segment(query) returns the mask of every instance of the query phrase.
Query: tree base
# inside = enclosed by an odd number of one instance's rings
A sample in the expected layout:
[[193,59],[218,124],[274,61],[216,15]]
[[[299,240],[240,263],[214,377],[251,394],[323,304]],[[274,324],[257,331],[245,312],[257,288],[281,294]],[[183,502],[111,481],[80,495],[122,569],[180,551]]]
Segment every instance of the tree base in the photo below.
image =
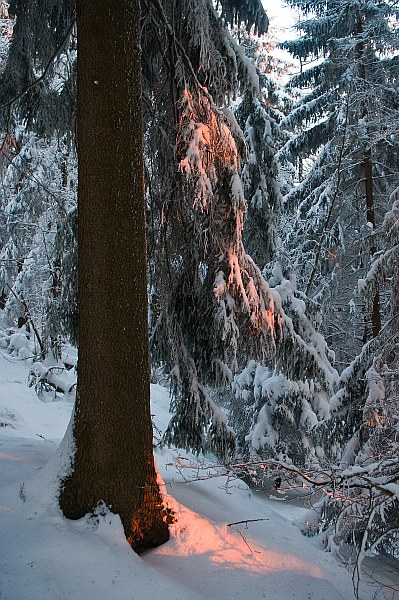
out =
[[164,524],[159,527],[148,532],[144,537],[139,540],[134,541],[128,540],[133,550],[139,555],[146,551],[164,544],[169,540],[170,536],[168,526],[165,522]]

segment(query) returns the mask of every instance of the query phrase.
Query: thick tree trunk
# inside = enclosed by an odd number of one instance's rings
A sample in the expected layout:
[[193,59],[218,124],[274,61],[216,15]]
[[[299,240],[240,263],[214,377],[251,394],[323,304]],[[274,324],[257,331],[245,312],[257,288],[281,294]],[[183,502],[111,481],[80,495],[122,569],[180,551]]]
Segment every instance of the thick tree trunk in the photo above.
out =
[[149,399],[149,359],[147,325],[146,266],[140,69],[140,0],[119,0],[115,4],[104,0],[77,0],[78,50],[78,84],[77,129],[79,167],[78,210],[79,357],[77,402],[74,425],[76,451],[73,472],[64,482],[60,494],[60,506],[68,518],[80,518],[102,501],[121,517],[127,539],[137,552],[168,540],[166,516],[157,483],[152,450],[152,433]]

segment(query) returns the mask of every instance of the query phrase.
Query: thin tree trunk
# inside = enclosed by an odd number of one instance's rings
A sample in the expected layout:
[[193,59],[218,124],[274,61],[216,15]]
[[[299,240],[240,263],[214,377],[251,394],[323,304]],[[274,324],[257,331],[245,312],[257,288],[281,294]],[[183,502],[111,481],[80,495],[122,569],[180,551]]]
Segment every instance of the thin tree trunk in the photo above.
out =
[[[375,215],[374,190],[373,176],[372,157],[371,148],[367,148],[363,154],[363,168],[365,180],[366,219],[373,227],[373,232],[375,229],[376,222]],[[377,337],[381,328],[381,321],[379,292],[377,291],[373,298],[371,316],[371,322],[372,338]],[[356,46],[356,55],[360,62],[359,67],[359,76],[365,83],[367,79],[366,68],[364,61],[365,49],[364,41],[360,41]],[[368,113],[367,104],[367,100],[364,100],[361,115],[362,119],[366,118]],[[370,256],[374,255],[377,249],[375,243],[375,238],[372,236],[372,242],[370,246]],[[359,21],[357,31],[358,36],[362,36],[364,30],[362,21]],[[366,325],[363,341],[365,342],[368,338],[368,328],[366,323]]]
[[[363,161],[365,180],[366,213],[367,222],[371,224],[374,232],[376,224],[374,200],[373,180],[372,159],[371,149],[367,149],[363,155]],[[372,330],[372,338],[377,337],[381,329],[380,301],[379,296],[379,292],[377,291],[373,298],[371,318]],[[375,242],[375,238],[373,235],[370,247],[370,255],[373,256],[377,250]]]
[[166,516],[157,482],[152,451],[152,432],[149,399],[150,378],[147,321],[145,216],[143,172],[140,61],[140,0],[120,0],[111,4],[106,0],[77,0],[78,50],[78,79],[77,130],[79,170],[78,205],[78,238],[79,356],[77,401],[74,424],[76,450],[72,474],[64,481],[60,494],[60,505],[66,516],[77,520],[102,501],[120,515],[127,539],[137,552],[168,540]]

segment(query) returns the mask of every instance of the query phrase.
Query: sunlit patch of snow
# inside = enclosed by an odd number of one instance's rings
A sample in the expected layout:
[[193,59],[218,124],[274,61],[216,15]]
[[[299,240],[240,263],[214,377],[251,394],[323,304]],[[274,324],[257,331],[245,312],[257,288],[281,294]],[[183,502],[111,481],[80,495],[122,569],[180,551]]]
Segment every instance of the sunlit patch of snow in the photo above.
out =
[[[72,408],[71,401],[61,399],[57,402],[43,403],[25,383],[28,369],[24,361],[1,361],[2,377],[0,381],[0,414],[12,416],[13,427],[0,427],[0,532],[0,596],[2,600],[68,600],[189,600],[239,600],[256,598],[346,600],[352,598],[350,573],[340,566],[332,556],[321,551],[313,539],[302,537],[299,529],[292,525],[293,518],[300,518],[302,509],[253,494],[242,481],[229,482],[225,476],[188,483],[183,481],[176,466],[177,449],[156,448],[156,459],[160,473],[160,483],[169,507],[174,511],[176,520],[171,529],[171,541],[139,558],[126,543],[119,517],[107,511],[75,521],[64,519],[57,502],[59,479],[68,472],[73,448],[70,431],[57,451],[57,446],[67,427]],[[169,391],[155,384],[152,388],[152,411],[157,428],[164,430],[169,420]],[[372,600],[375,590],[364,585],[362,600]],[[199,458],[182,453],[188,463]],[[397,486],[390,490],[396,494]],[[9,383],[18,380],[24,383]]]
[[323,579],[324,575],[320,568],[313,563],[301,558],[255,542],[250,538],[246,538],[245,523],[241,526],[216,525],[199,514],[176,502],[168,503],[178,516],[178,522],[172,526],[172,541],[154,551],[154,555],[168,557],[185,557],[194,556],[199,560],[205,555],[207,561],[219,565],[225,570],[240,570],[252,573],[265,574],[273,572],[297,571],[302,573],[306,573],[315,578]]

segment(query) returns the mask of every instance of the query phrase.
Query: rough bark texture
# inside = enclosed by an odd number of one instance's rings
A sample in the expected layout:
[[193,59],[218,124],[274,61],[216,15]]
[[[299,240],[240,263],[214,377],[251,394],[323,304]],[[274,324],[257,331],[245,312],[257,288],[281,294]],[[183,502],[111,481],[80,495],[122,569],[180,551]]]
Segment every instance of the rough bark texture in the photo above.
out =
[[65,516],[75,519],[82,517],[102,501],[121,517],[127,539],[137,552],[164,542],[169,538],[166,516],[156,479],[152,449],[152,433],[149,399],[149,361],[147,323],[146,266],[142,147],[139,28],[140,24],[140,0],[120,0],[111,4],[106,0],[77,0],[78,42],[78,84],[77,129],[79,167],[78,221],[79,225],[79,355],[77,404],[74,425],[76,452],[73,473],[63,484],[60,494],[60,504]]

